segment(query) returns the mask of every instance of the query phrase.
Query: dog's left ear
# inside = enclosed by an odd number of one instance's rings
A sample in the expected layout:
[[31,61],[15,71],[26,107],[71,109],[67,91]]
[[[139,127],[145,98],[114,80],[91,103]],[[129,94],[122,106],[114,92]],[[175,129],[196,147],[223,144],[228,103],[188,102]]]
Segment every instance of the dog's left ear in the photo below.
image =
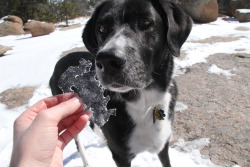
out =
[[154,0],[151,2],[155,3],[156,6],[159,10],[161,16],[164,20],[168,29],[167,28],[166,36],[167,34],[167,39],[168,47],[173,55],[178,56],[180,55],[180,49],[181,47],[184,43],[189,35],[191,31],[193,22],[190,16],[189,16],[174,2],[170,0]]

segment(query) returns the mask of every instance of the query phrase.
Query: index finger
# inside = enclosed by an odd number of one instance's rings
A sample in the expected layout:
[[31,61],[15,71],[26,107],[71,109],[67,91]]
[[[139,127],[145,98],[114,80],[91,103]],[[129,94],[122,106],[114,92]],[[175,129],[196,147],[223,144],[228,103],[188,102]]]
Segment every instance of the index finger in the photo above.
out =
[[60,103],[57,105],[48,109],[44,110],[40,113],[39,112],[38,117],[44,119],[49,120],[51,120],[46,122],[52,122],[58,124],[60,121],[69,116],[77,113],[85,111],[84,110],[84,106],[80,98],[81,97],[74,97],[70,99]]
[[19,119],[28,119],[32,121],[34,120],[38,113],[44,110],[48,109],[57,105],[68,100],[78,96],[76,93],[65,93],[67,94],[62,94],[46,98],[41,100],[32,106],[24,112],[21,115]]
[[41,100],[37,103],[30,107],[29,110],[30,110],[37,113],[41,111],[55,106],[70,99],[74,97],[75,97],[79,96],[75,93],[65,93],[67,94],[62,94],[46,98]]

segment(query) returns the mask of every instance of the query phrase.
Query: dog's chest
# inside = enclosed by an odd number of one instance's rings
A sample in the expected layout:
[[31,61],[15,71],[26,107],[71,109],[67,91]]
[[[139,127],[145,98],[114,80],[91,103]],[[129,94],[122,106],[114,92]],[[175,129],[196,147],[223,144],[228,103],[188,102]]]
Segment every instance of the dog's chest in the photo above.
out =
[[[135,102],[127,104],[126,109],[128,113],[131,117],[135,123],[135,127],[133,131],[129,140],[128,145],[130,148],[131,153],[135,153],[136,154],[145,151],[153,152],[158,153],[163,149],[166,142],[171,134],[171,122],[168,118],[169,105],[171,100],[171,94],[167,92],[165,93],[161,93],[153,91],[141,91],[140,99]],[[164,120],[154,120],[154,116],[153,111],[155,108],[163,110],[165,115]]]

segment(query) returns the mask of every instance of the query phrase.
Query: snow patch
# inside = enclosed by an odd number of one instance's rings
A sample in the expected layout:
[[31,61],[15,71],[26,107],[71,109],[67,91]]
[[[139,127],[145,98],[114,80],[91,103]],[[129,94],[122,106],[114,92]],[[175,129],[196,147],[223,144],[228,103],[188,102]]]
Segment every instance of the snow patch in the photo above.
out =
[[[190,160],[192,160],[192,163],[188,164],[182,163],[177,164],[179,165],[173,164],[173,166],[178,166],[199,167],[203,167],[207,166],[212,167],[221,167],[217,165],[216,165],[211,162],[209,158],[206,157],[201,155],[200,150],[209,145],[210,142],[208,138],[201,138],[203,139],[199,139],[191,141],[186,141],[182,139],[179,140],[175,145],[176,150],[175,151],[179,152],[179,161],[181,158],[181,161],[185,159]],[[190,154],[185,154],[184,152],[188,153]],[[178,162],[177,160],[176,162]]]
[[217,65],[213,64],[208,70],[208,72],[212,74],[223,75],[229,78],[236,75],[237,74],[233,74],[230,72],[235,71],[236,71],[236,69],[226,70],[224,70],[218,67]]
[[[226,21],[221,18],[218,18],[217,21],[206,24],[194,24],[193,28],[187,40],[182,47],[182,52],[186,53],[184,58],[175,58],[175,64],[176,64],[175,68],[180,69],[184,69],[193,65],[200,63],[205,63],[208,61],[205,59],[212,55],[220,53],[224,53],[231,54],[237,53],[240,51],[236,51],[240,48],[244,50],[244,53],[250,54],[249,39],[250,41],[250,32],[241,31],[243,32],[235,30],[239,25],[239,21]],[[216,37],[224,37],[225,39],[228,37],[235,37],[240,39],[238,40],[227,42],[217,42],[212,44],[208,43],[199,43],[196,41],[207,39],[211,37],[211,36]],[[241,26],[249,27],[250,23],[241,23]]]
[[32,38],[30,34],[26,35],[12,36],[0,37],[0,45],[9,46],[13,46],[13,49],[8,52],[8,56],[1,57],[0,63],[0,67],[6,71],[1,73],[0,74],[0,78],[6,78],[1,80],[1,84],[0,91],[1,92],[7,89],[19,86],[19,87],[30,86],[39,86],[43,84],[48,82],[61,53],[70,49],[84,46],[81,38],[83,27],[74,29],[66,31],[68,32],[58,31],[53,32],[49,35]]
[[52,94],[48,84],[43,84],[35,90],[31,99],[29,100],[28,105],[29,107],[33,105],[42,99],[52,96]]
[[191,141],[186,141],[183,139],[179,139],[178,142],[175,143],[175,147],[176,147],[180,150],[187,152],[191,152],[193,150],[200,150],[206,146],[208,146],[210,142],[211,141],[207,138],[201,138],[203,139],[199,139]]
[[1,167],[5,167],[9,166],[9,162],[11,157],[12,149],[13,141],[12,143],[13,137],[13,126],[15,119],[28,107],[24,106],[12,109],[7,109],[5,105],[0,103],[0,158],[0,165]]
[[181,102],[177,101],[175,108],[175,111],[180,111],[181,112],[189,108],[188,107],[188,106]]
[[8,18],[8,16],[5,16],[0,19],[0,24],[4,22],[4,19]]
[[250,13],[250,9],[237,9],[236,12],[243,13]]

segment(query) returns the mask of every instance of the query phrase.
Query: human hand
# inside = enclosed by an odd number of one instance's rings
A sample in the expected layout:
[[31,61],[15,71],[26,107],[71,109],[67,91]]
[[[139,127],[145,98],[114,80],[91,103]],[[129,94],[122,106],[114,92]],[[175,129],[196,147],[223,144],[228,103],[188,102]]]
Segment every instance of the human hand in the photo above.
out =
[[68,143],[84,128],[90,117],[89,112],[84,111],[84,106],[82,103],[80,98],[74,93],[70,93],[66,94],[60,95],[44,99],[40,101],[28,109],[17,118],[14,124],[14,136],[12,158],[11,157],[10,167],[22,167],[31,166],[38,167],[42,166],[44,167],[51,166],[55,167],[59,166],[63,166],[63,150]]

